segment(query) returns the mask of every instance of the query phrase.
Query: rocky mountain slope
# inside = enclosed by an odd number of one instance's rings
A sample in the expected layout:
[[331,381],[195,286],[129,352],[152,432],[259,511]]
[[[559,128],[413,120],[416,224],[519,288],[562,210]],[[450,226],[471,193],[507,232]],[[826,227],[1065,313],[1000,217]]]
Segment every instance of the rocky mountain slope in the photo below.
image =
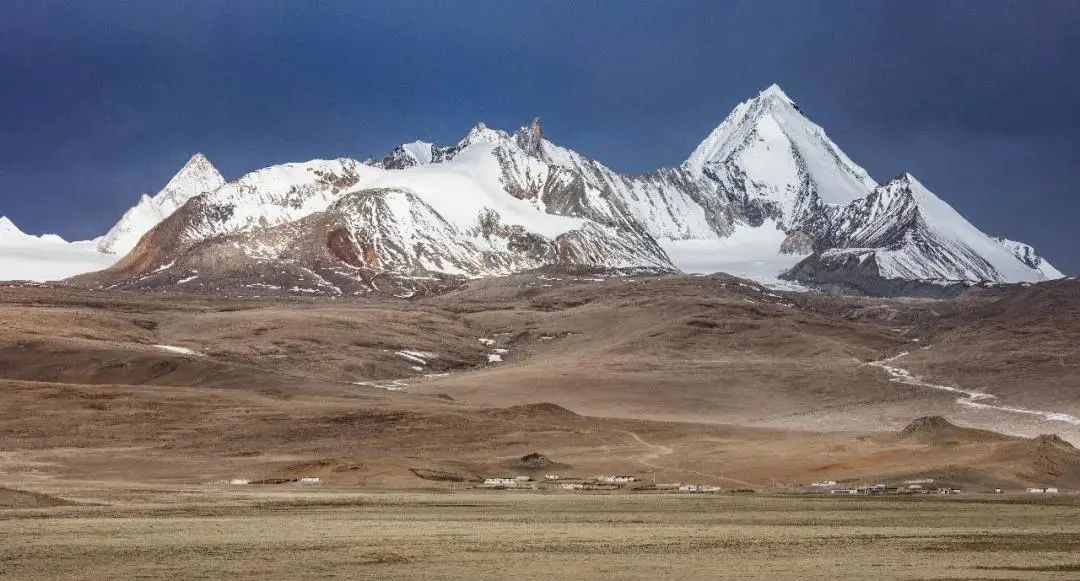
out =
[[946,283],[953,281],[1033,282],[1061,277],[1060,273],[1031,250],[1025,255],[1026,245],[992,238],[983,233],[909,174],[904,174],[838,211],[832,228],[824,234],[830,239],[829,247],[804,260],[786,275],[806,283],[836,285],[877,295],[875,288],[881,288],[883,280],[926,280]]
[[1003,237],[995,237],[995,239],[1009,250],[1020,260],[1031,268],[1038,270],[1042,273],[1049,279],[1057,279],[1065,276],[1062,272],[1057,269],[1036,252],[1034,248],[1024,243],[1007,239]]
[[398,146],[382,160],[318,160],[267,167],[226,183],[204,157],[196,156],[156,197],[144,197],[98,245],[99,250],[127,255],[106,271],[76,278],[77,283],[107,287],[232,292],[363,294],[392,288],[410,294],[428,285],[411,281],[499,275],[539,268],[584,268],[606,270],[728,272],[778,284],[780,274],[800,284],[876,294],[902,293],[910,281],[1020,282],[1045,280],[1061,274],[1023,243],[989,238],[907,173],[882,187],[838,148],[775,84],[737,107],[680,166],[641,175],[624,175],[548,140],[538,119],[511,134],[478,123],[458,143],[446,147],[419,141]]

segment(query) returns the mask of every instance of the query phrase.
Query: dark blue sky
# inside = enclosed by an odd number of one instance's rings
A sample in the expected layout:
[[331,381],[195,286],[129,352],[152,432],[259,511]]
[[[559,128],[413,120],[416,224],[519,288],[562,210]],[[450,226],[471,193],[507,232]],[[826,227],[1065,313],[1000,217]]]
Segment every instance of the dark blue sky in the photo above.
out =
[[881,181],[908,170],[985,231],[1031,242],[1063,271],[1080,272],[1080,202],[1076,188],[1080,159],[1080,2],[911,2],[626,1],[370,2],[32,2],[6,0],[0,4],[0,210],[29,232],[53,231],[72,239],[101,235],[142,192],[156,192],[195,150],[204,152],[228,178],[274,163],[324,157],[383,155],[397,143],[419,139],[453,143],[477,121],[511,130],[540,115],[548,138],[623,171],[640,172],[679,163],[734,105],[776,81],[854,159]]

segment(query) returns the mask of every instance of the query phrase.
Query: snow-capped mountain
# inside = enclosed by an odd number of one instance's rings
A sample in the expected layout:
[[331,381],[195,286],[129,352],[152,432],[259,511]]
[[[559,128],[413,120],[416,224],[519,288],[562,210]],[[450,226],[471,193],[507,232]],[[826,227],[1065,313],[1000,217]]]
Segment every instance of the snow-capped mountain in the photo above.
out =
[[775,84],[737,107],[679,166],[641,175],[624,175],[548,140],[538,119],[512,133],[477,124],[459,142],[445,147],[421,141],[396,146],[383,160],[318,160],[267,167],[225,184],[207,160],[197,155],[157,196],[144,198],[113,231],[103,249],[121,249],[139,239],[133,250],[107,271],[78,278],[79,283],[132,288],[175,288],[227,292],[246,289],[355,294],[387,289],[409,293],[445,277],[495,275],[551,266],[660,271],[723,271],[775,282],[780,274],[809,285],[850,276],[905,280],[1031,281],[1061,275],[1027,246],[986,236],[908,174],[881,186],[837,147]]
[[197,152],[174,177],[154,196],[142,195],[137,204],[126,212],[115,226],[101,238],[97,246],[98,251],[109,254],[124,255],[131,251],[145,233],[196,195],[213,191],[225,183],[224,178],[205,156]]
[[24,234],[7,218],[0,218],[0,280],[53,281],[109,267],[133,249],[143,235],[197,194],[215,190],[226,181],[204,155],[196,153],[170,180],[163,189],[153,196],[143,195],[135,206],[126,211],[118,222],[107,233],[92,240],[69,242],[54,234],[35,236]]
[[697,147],[683,165],[688,171],[715,180],[723,190],[744,195],[751,200],[758,200],[773,213],[785,230],[803,229],[817,218],[824,206],[842,205],[865,196],[878,185],[865,170],[854,163],[827,137],[823,129],[807,119],[792,100],[776,85],[772,85],[757,97],[741,104]]
[[[255,171],[192,200],[146,235],[134,250],[105,274],[83,279],[155,287],[185,279],[186,288],[221,288],[218,281],[228,279],[245,288],[295,289],[299,292],[363,293],[381,289],[373,281],[378,275],[399,280],[422,280],[449,275],[479,276],[502,274],[552,265],[675,271],[661,247],[632,217],[618,212],[609,205],[573,198],[587,193],[580,188],[567,195],[555,174],[573,178],[541,156],[535,142],[529,150],[528,128],[512,135],[480,125],[476,126],[454,147],[437,149],[437,155],[387,170],[384,162],[364,164],[351,159],[323,160],[276,166]],[[287,273],[298,269],[306,273],[301,283]],[[554,211],[548,204],[565,203],[564,211]],[[539,123],[530,127],[539,134]]]
[[1061,275],[1045,261],[1034,262],[1034,253],[1028,257],[1035,265],[1025,261],[1018,254],[1020,243],[1013,243],[1013,248],[983,233],[911,175],[905,173],[875,190],[866,198],[854,201],[836,214],[829,236],[832,246],[806,259],[790,271],[789,276],[802,282],[851,283],[857,279],[876,278],[910,280],[1016,282],[1034,282],[1049,279],[1048,273]]

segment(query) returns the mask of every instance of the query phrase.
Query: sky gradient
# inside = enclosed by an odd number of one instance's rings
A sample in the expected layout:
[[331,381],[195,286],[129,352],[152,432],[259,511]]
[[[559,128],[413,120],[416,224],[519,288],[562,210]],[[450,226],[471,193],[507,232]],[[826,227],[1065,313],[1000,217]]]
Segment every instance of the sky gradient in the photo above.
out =
[[1065,273],[1080,273],[1080,200],[1076,187],[1080,151],[1080,2],[786,2],[650,1],[602,2],[244,2],[6,2],[0,3],[0,209],[28,233],[56,232],[68,239],[92,238],[105,232],[142,192],[155,193],[195,151],[202,151],[230,179],[266,165],[317,158],[382,156],[398,143],[422,139],[444,144],[456,142],[476,121],[511,130],[539,115],[548,138],[619,170],[636,173],[679,164],[735,105],[775,82],[855,161],[881,182],[908,170],[985,232],[1029,242]]

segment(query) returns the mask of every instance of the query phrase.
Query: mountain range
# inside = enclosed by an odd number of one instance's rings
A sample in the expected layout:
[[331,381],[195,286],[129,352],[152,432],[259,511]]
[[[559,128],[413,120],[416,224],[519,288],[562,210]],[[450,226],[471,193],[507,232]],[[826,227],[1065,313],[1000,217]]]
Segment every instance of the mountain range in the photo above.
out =
[[930,289],[985,283],[1037,282],[1063,276],[1029,245],[983,233],[907,172],[881,185],[832,142],[777,85],[736,107],[679,166],[641,175],[625,175],[548,140],[538,119],[512,133],[477,124],[457,143],[446,147],[420,141],[398,146],[381,160],[335,159],[273,165],[227,182],[204,156],[196,154],[156,196],[143,196],[106,235],[91,241],[68,243],[54,237],[25,236],[7,220],[0,221],[0,279],[75,277],[70,282],[97,287],[237,294],[308,294],[355,295],[388,291],[403,297],[440,288],[462,279],[547,268],[632,272],[727,272],[780,286],[824,288],[866,294],[925,294]]

